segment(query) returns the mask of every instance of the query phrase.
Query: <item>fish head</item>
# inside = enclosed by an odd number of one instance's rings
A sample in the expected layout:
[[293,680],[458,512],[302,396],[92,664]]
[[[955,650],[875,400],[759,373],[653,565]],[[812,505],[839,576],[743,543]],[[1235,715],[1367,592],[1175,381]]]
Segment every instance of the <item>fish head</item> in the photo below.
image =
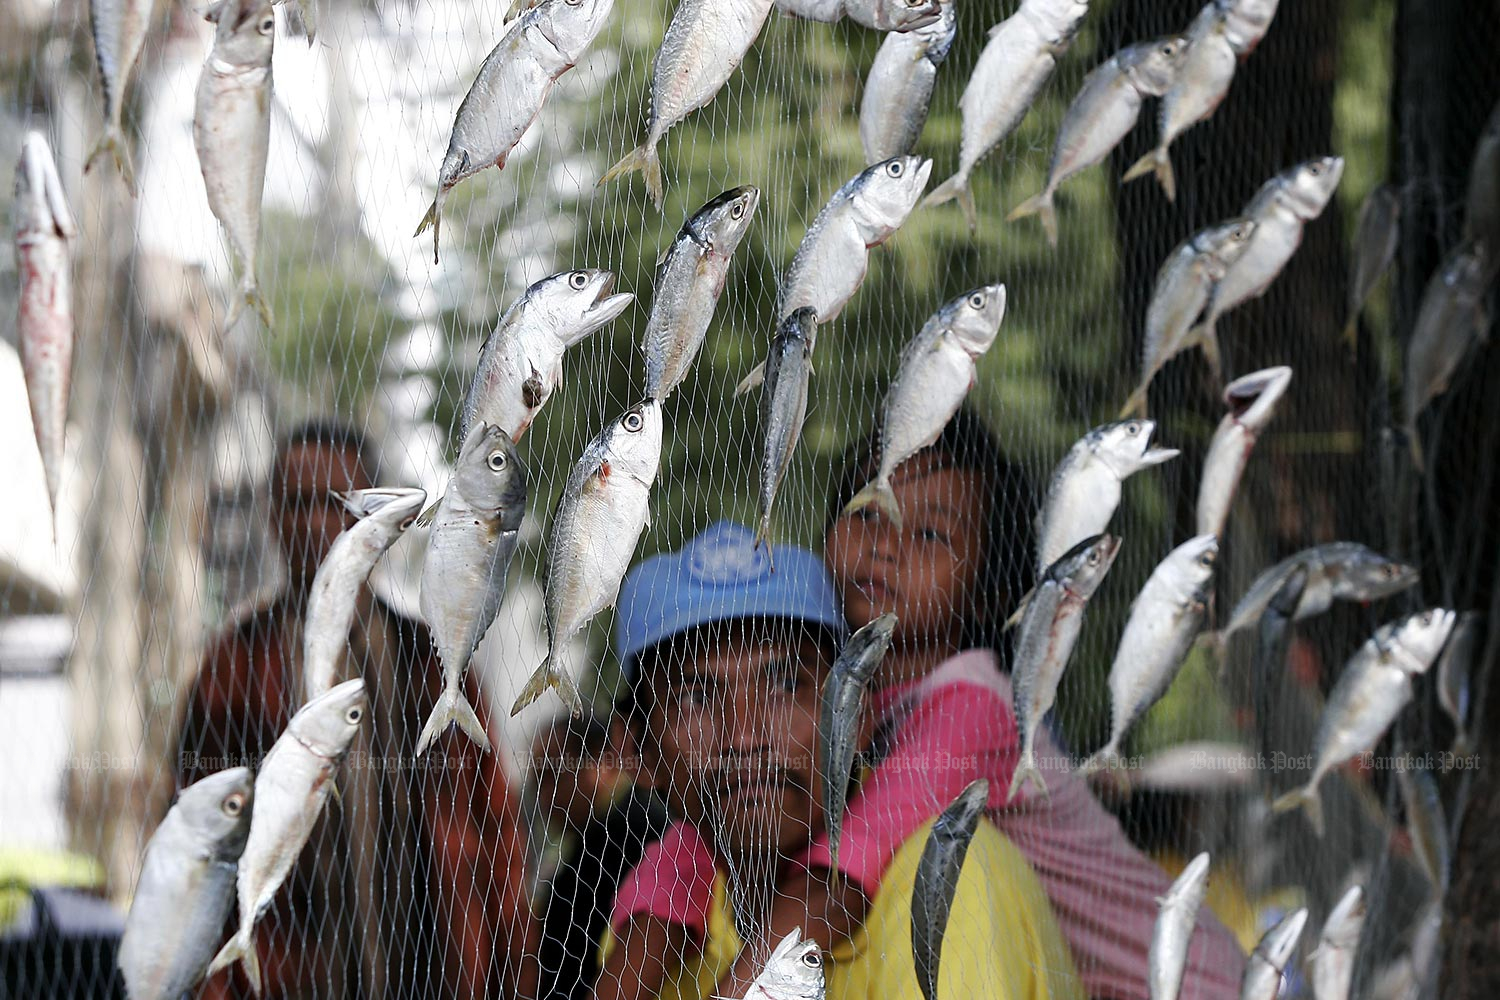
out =
[[1439,608],[1430,608],[1412,615],[1397,623],[1390,638],[1410,657],[1410,661],[1400,663],[1401,667],[1409,673],[1419,674],[1425,672],[1435,660],[1450,636],[1458,615],[1454,610]]
[[1248,250],[1258,229],[1258,223],[1250,217],[1238,217],[1200,231],[1192,240],[1194,248],[1200,255],[1209,258],[1221,268],[1226,268],[1237,260]]
[[600,440],[604,460],[609,463],[612,475],[623,473],[649,485],[655,480],[660,461],[663,432],[663,422],[661,404],[652,398],[635,404],[605,430]]
[[1292,369],[1287,366],[1276,366],[1243,376],[1229,383],[1224,389],[1223,399],[1231,417],[1254,433],[1263,429],[1272,417],[1292,378]]
[[895,157],[869,167],[852,180],[846,190],[853,219],[868,247],[881,244],[897,231],[912,211],[926,186],[932,169],[932,161],[915,154]]
[[1031,0],[1025,6],[1034,23],[1043,28],[1043,38],[1053,49],[1055,53],[1060,54],[1060,47],[1070,42],[1075,37],[1088,10],[1088,0]]
[[961,831],[971,835],[988,804],[990,789],[989,780],[980,778],[970,783],[959,794],[943,811],[934,827],[934,833],[938,832],[939,827],[946,832],[956,832]]
[[1086,600],[1092,595],[1109,571],[1118,554],[1122,541],[1120,537],[1107,534],[1101,534],[1084,539],[1059,558],[1047,572],[1047,576],[1060,582],[1072,593]]
[[271,0],[221,0],[206,11],[205,18],[216,25],[211,58],[236,67],[270,67],[274,43],[275,15]]
[[1134,87],[1142,93],[1154,96],[1162,96],[1172,87],[1185,60],[1188,50],[1188,40],[1186,36],[1174,36],[1138,43],[1124,50],[1121,57],[1122,66]]
[[977,358],[986,352],[994,342],[1005,313],[1006,301],[1006,288],[1002,283],[973,289],[945,305],[941,310],[940,323],[952,332],[957,342],[971,358]]
[[1219,548],[1216,535],[1201,535],[1190,539],[1172,551],[1163,563],[1163,568],[1172,574],[1182,585],[1183,590],[1196,593],[1204,591],[1212,579],[1215,570]]
[[65,194],[49,144],[43,134],[37,131],[29,131],[23,141],[21,158],[15,173],[14,230],[17,242],[26,242],[30,238],[41,236],[68,239],[77,235],[76,225],[66,201]]
[[615,275],[611,271],[599,269],[579,269],[550,275],[536,282],[525,292],[522,322],[534,321],[565,347],[574,346],[589,335],[611,322],[635,300],[632,293],[613,294]]
[[907,32],[930,24],[941,18],[941,0],[845,0],[845,9],[849,17],[866,27],[881,31]]
[[607,22],[615,0],[545,0],[527,15],[535,18],[534,23],[555,47],[571,62],[576,62],[593,42]]
[[528,488],[528,474],[510,435],[498,425],[481,423],[471,429],[462,445],[454,474],[455,488],[463,499],[477,510],[498,519],[500,531],[518,531],[525,512]]
[[889,648],[898,619],[894,612],[884,612],[849,636],[834,666],[834,672],[846,670],[862,681],[867,682],[878,668]]
[[368,712],[368,698],[363,679],[357,678],[340,684],[305,704],[288,723],[287,730],[299,743],[320,756],[332,759],[342,757],[348,750]]
[[1177,449],[1151,447],[1151,443],[1156,425],[1155,421],[1147,419],[1133,419],[1113,422],[1094,429],[1089,436],[1092,449],[1097,458],[1122,481],[1139,470],[1168,461],[1180,454]]
[[213,855],[221,859],[237,858],[242,851],[247,837],[252,813],[254,774],[248,767],[234,767],[208,775],[181,791],[172,805],[172,810],[195,835],[195,841],[211,847]]
[[1355,555],[1342,563],[1341,569],[1331,567],[1332,571],[1342,578],[1342,588],[1362,600],[1376,600],[1402,591],[1418,583],[1420,573],[1417,567],[1385,556],[1370,549],[1362,547]]
[[1338,948],[1351,948],[1356,945],[1367,913],[1367,904],[1364,892],[1360,885],[1354,885],[1342,896],[1325,921],[1321,937],[1322,946]]
[[1482,239],[1473,239],[1459,245],[1446,259],[1440,273],[1440,280],[1449,294],[1468,301],[1477,300],[1483,293],[1488,275],[1487,261],[1489,256],[1488,249]]
[[1277,188],[1276,201],[1303,220],[1310,220],[1319,216],[1331,198],[1342,176],[1345,161],[1336,155],[1307,160],[1285,171],[1276,179]]
[[409,528],[426,503],[426,492],[418,488],[374,488],[333,494],[349,512],[362,520],[372,521],[382,525],[384,535],[389,538],[399,534]]
[[1196,898],[1200,899],[1205,890],[1211,864],[1210,854],[1202,852],[1190,861],[1170,887],[1166,896],[1159,901],[1164,907],[1185,902]]
[[950,52],[956,36],[956,13],[952,0],[941,0],[937,19],[911,31],[912,35],[921,41],[923,52],[927,60],[936,66],[941,64]]
[[824,965],[821,951],[815,941],[801,939],[800,932],[794,931],[780,941],[755,982],[764,996],[787,1000],[813,1000],[824,996]]
[[804,306],[793,311],[781,320],[773,340],[791,340],[801,343],[805,351],[810,353],[815,342],[818,323],[817,311],[812,306]]
[[1284,917],[1269,931],[1261,939],[1256,950],[1272,967],[1283,971],[1289,962],[1299,943],[1310,912],[1305,908],[1299,908]]
[[685,232],[697,243],[721,257],[730,257],[748,231],[760,197],[760,190],[749,184],[724,192],[706,204],[684,225]]

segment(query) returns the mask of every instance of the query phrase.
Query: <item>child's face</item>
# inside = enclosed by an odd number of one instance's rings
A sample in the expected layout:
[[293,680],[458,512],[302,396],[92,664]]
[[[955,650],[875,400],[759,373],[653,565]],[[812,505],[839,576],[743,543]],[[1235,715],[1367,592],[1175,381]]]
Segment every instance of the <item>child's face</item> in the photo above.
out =
[[782,626],[759,623],[732,623],[720,629],[702,630],[656,657],[651,676],[652,704],[648,727],[657,757],[657,778],[676,808],[730,859],[794,853],[824,827],[822,812],[814,790],[816,730],[821,687],[831,663],[822,644]]
[[860,628],[888,610],[898,615],[897,639],[956,643],[961,632],[962,616],[981,566],[987,520],[980,477],[974,472],[940,467],[929,454],[920,454],[898,468],[891,483],[904,520],[900,531],[873,506],[841,516],[831,527],[825,540],[825,559],[841,595],[849,627]]

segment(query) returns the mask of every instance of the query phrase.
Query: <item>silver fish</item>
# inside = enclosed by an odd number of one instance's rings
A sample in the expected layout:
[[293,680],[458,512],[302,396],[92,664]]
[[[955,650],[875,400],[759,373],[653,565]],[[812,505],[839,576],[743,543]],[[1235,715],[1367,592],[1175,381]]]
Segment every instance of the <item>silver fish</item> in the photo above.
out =
[[1353,348],[1356,342],[1359,317],[1374,288],[1393,261],[1399,243],[1400,231],[1400,202],[1394,186],[1383,183],[1372,190],[1360,208],[1353,247],[1353,257],[1348,294],[1348,316],[1344,332],[1346,342]]
[[1296,565],[1266,606],[1259,619],[1253,667],[1254,673],[1251,687],[1257,736],[1256,752],[1271,755],[1278,750],[1279,720],[1276,713],[1276,702],[1284,688],[1288,652],[1293,634],[1293,622],[1307,585],[1309,574],[1306,566]]
[[1148,970],[1151,1000],[1175,1000],[1179,995],[1199,910],[1206,894],[1211,857],[1206,853],[1200,853],[1185,868],[1162,898],[1148,954]]
[[[1466,240],[1483,241],[1493,254],[1500,253],[1500,104],[1497,104],[1479,137],[1472,162],[1465,204],[1464,233]],[[1492,266],[1500,256],[1491,261]]]
[[1371,749],[1413,697],[1412,677],[1424,673],[1434,661],[1452,629],[1457,615],[1452,610],[1430,609],[1381,627],[1347,663],[1329,695],[1315,736],[1315,766],[1308,783],[1278,798],[1272,805],[1275,813],[1303,807],[1315,832],[1322,836],[1323,822],[1319,786],[1324,776],[1332,769]]
[[818,319],[813,309],[803,308],[795,311],[781,323],[770,345],[761,394],[760,411],[763,439],[759,465],[759,519],[755,547],[765,543],[768,557],[773,557],[770,534],[775,500],[786,475],[805,420],[811,359]]
[[743,1000],[825,1000],[825,978],[821,951],[815,941],[801,939],[799,932],[792,932],[779,942],[763,969],[745,993]]
[[1412,843],[1414,855],[1427,877],[1436,897],[1440,899],[1446,893],[1452,871],[1452,847],[1448,835],[1449,827],[1440,793],[1432,774],[1411,754],[1403,753],[1396,771],[1396,779],[1405,814],[1407,831]]
[[507,572],[517,545],[528,493],[527,472],[509,435],[500,427],[481,422],[472,427],[465,439],[446,494],[438,503],[423,567],[420,600],[421,612],[429,625],[443,665],[444,689],[415,746],[419,757],[453,722],[478,745],[489,750],[489,738],[463,691],[463,678],[473,653],[492,624],[506,591]]
[[359,590],[381,557],[412,524],[427,499],[422,489],[365,489],[335,496],[360,520],[337,536],[315,575],[309,593],[304,628],[304,653],[305,700],[312,700],[333,687],[340,656],[347,644]]
[[940,0],[776,0],[776,7],[784,15],[831,24],[845,17],[873,30],[891,32],[906,32],[928,25],[939,16]]
[[1452,753],[1461,756],[1469,754],[1473,749],[1470,716],[1475,695],[1472,672],[1480,654],[1479,641],[1483,616],[1476,612],[1462,612],[1438,662],[1437,681],[1437,694],[1439,703],[1453,723],[1455,731]]
[[844,514],[875,503],[899,530],[904,520],[889,480],[898,466],[934,442],[957,410],[975,382],[977,361],[994,343],[1006,309],[1006,288],[1000,283],[971,290],[944,305],[924,325],[915,338],[905,347],[885,400],[880,435],[880,462],[875,478],[848,502]]
[[238,862],[245,847],[252,814],[254,776],[248,767],[237,767],[208,775],[180,792],[148,844],[118,951],[118,964],[124,979],[128,1000],[179,1000],[199,983],[215,953],[224,923],[233,905]]
[[860,136],[867,163],[872,164],[912,152],[925,125],[939,67],[948,55],[956,35],[956,19],[952,0],[942,0],[938,20],[909,31],[889,33],[879,49],[866,78],[859,113]]
[[1107,574],[1118,554],[1121,538],[1105,534],[1083,540],[1049,568],[1027,604],[1016,642],[1013,671],[1014,708],[1020,737],[1020,755],[1006,801],[1013,801],[1024,784],[1030,783],[1044,796],[1048,795],[1046,782],[1038,765],[1034,748],[1037,731],[1055,702],[1057,690],[1082,627],[1088,602]]
[[434,232],[434,262],[437,263],[441,208],[448,192],[460,182],[493,165],[503,170],[510,154],[539,113],[559,77],[573,67],[603,29],[615,0],[544,0],[515,19],[481,65],[475,80],[459,107],[440,170],[437,194],[413,236],[419,236],[430,226]]
[[272,325],[270,309],[258,286],[257,260],[263,191],[269,144],[275,19],[270,0],[218,0],[205,16],[216,25],[214,42],[198,83],[193,126],[194,139],[210,209],[224,227],[242,269],[238,290],[224,322],[226,329],[233,326],[245,304],[254,307],[267,327]]
[[1476,345],[1487,341],[1490,327],[1483,307],[1490,275],[1489,250],[1479,242],[1456,247],[1432,276],[1425,289],[1407,348],[1403,390],[1405,427],[1414,462],[1420,469],[1425,461],[1417,428],[1418,417],[1432,401],[1446,392],[1464,359]]
[[699,352],[727,278],[732,255],[747,233],[761,194],[757,188],[744,185],[717,196],[687,220],[663,258],[657,272],[653,302],[642,344],[645,355],[646,397],[664,401],[685,378]]
[[1228,623],[1218,635],[1221,641],[1258,619],[1275,593],[1299,565],[1309,571],[1306,588],[1294,618],[1299,621],[1327,612],[1334,600],[1373,601],[1399,592],[1417,583],[1419,576],[1416,568],[1380,554],[1360,543],[1334,542],[1302,550],[1261,573],[1252,583],[1235,607]]
[[1300,908],[1283,917],[1278,923],[1263,935],[1250,956],[1242,976],[1240,1000],[1276,1000],[1281,987],[1283,974],[1295,953],[1308,918],[1308,909]]
[[554,391],[564,383],[562,362],[565,351],[612,322],[635,300],[632,293],[612,294],[615,277],[611,271],[586,269],[555,273],[532,284],[505,312],[481,349],[478,365],[464,401],[460,424],[460,440],[467,440],[470,429],[482,422],[497,427],[519,442]]
[[1038,213],[1050,245],[1056,248],[1058,239],[1056,216],[1053,202],[1056,191],[1068,178],[1103,161],[1136,125],[1145,98],[1162,96],[1173,84],[1187,51],[1187,37],[1179,36],[1137,43],[1121,50],[1090,73],[1066,113],[1058,132],[1043,190],[1014,209],[1006,219],[1010,221]]
[[856,741],[864,714],[866,689],[889,649],[897,618],[888,611],[850,635],[832,666],[822,692],[817,758],[821,769],[820,788],[830,849],[831,869],[836,870],[843,818],[857,749]]
[[20,352],[35,437],[41,458],[55,530],[57,505],[64,460],[66,423],[74,339],[71,281],[71,242],[78,234],[47,140],[40,132],[27,132],[16,172],[13,226],[16,259],[20,282],[17,326]]
[[1218,356],[1215,326],[1218,318],[1247,301],[1262,295],[1282,270],[1300,245],[1305,224],[1321,214],[1334,193],[1342,176],[1345,161],[1340,157],[1330,156],[1310,160],[1284,171],[1266,183],[1248,204],[1243,214],[1256,223],[1249,245],[1230,265],[1214,289],[1213,295],[1192,335],[1196,340],[1214,345],[1210,350],[1210,359]]
[[209,964],[208,975],[212,975],[239,960],[256,995],[261,994],[261,974],[253,936],[254,924],[271,902],[304,847],[334,787],[334,778],[366,715],[368,702],[363,680],[357,678],[338,685],[297,711],[262,762],[255,779],[253,816],[237,876],[240,927]]
[[682,0],[674,11],[654,63],[651,98],[646,140],[614,165],[598,180],[598,186],[634,170],[642,170],[650,197],[658,210],[662,209],[663,185],[657,146],[672,127],[712,101],[736,69],[760,33],[773,4],[772,0]]
[[924,204],[934,205],[957,199],[972,233],[977,227],[977,211],[969,185],[970,175],[979,162],[1017,127],[1051,75],[1058,61],[1070,46],[1088,10],[1087,0],[1024,0],[1013,15],[993,27],[960,100],[962,126],[959,170],[930,194]]
[[1214,298],[1215,289],[1235,263],[1251,248],[1259,224],[1244,216],[1201,230],[1175,247],[1159,269],[1148,308],[1142,345],[1142,378],[1122,409],[1121,417],[1145,413],[1149,386],[1157,373],[1176,355],[1196,345],[1204,351],[1209,367],[1217,375],[1222,366],[1216,339],[1204,337],[1194,323]]
[[932,826],[916,871],[912,895],[912,947],[918,983],[926,1000],[936,1000],[942,947],[964,859],[988,801],[989,782],[981,778],[971,783],[943,811]]
[[1348,1000],[1353,975],[1355,955],[1367,910],[1362,886],[1355,885],[1348,890],[1331,911],[1323,926],[1318,946],[1309,957],[1313,990],[1316,1000]]
[[1212,439],[1205,459],[1197,502],[1196,521],[1198,534],[1222,537],[1225,523],[1246,464],[1260,434],[1270,422],[1292,378],[1292,368],[1279,366],[1252,373],[1235,380],[1225,387],[1223,397],[1228,412],[1222,419]]
[[663,425],[660,403],[647,399],[630,408],[591,441],[569,475],[553,519],[546,569],[545,611],[549,645],[548,656],[534,672],[512,708],[512,715],[541,696],[551,686],[575,715],[582,711],[582,698],[570,678],[557,665],[560,647],[600,612],[613,605],[643,529],[650,523],[649,495],[660,465]]
[[136,193],[135,180],[121,118],[129,81],[149,30],[155,5],[154,0],[90,0],[90,20],[97,66],[104,98],[104,132],[88,158],[84,169],[87,174],[106,154],[111,157],[132,195]]
[[1170,687],[1205,618],[1218,551],[1217,540],[1212,536],[1197,536],[1177,547],[1158,565],[1135,600],[1116,651],[1109,677],[1112,706],[1112,729],[1108,742],[1079,768],[1085,774],[1110,763],[1116,757],[1129,730]]
[[1187,51],[1175,82],[1163,97],[1158,113],[1159,133],[1158,145],[1129,168],[1122,179],[1126,182],[1154,172],[1168,200],[1175,201],[1176,185],[1169,152],[1171,144],[1184,132],[1211,117],[1230,89],[1238,62],[1250,53],[1267,31],[1280,0],[1212,0],[1202,8],[1186,31]]
[[1054,471],[1035,524],[1038,540],[1037,571],[1040,575],[1081,541],[1104,532],[1121,500],[1123,481],[1141,470],[1166,462],[1180,454],[1177,449],[1151,447],[1156,423],[1150,419],[1112,422],[1092,429],[1075,443]]

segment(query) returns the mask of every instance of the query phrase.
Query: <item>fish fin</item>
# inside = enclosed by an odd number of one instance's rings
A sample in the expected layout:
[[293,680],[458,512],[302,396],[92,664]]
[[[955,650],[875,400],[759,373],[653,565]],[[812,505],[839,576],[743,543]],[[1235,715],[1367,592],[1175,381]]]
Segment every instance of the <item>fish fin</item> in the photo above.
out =
[[553,656],[549,655],[532,675],[513,705],[511,711],[512,716],[518,714],[521,710],[537,700],[550,688],[556,689],[560,698],[567,707],[572,715],[576,717],[582,714],[583,704],[582,698],[572,679],[553,665]]
[[1044,799],[1051,799],[1044,779],[1036,764],[1035,752],[1024,752],[1016,768],[1007,798],[1007,803],[1013,801],[1023,785],[1029,784],[1042,794]]
[[1013,221],[1033,215],[1039,216],[1050,246],[1056,249],[1058,241],[1057,219],[1051,190],[1045,190],[1018,205],[1007,217],[1007,221]]
[[762,385],[765,377],[765,365],[762,361],[734,388],[733,396],[738,397]]
[[1023,594],[1019,601],[1015,611],[1006,620],[1002,628],[1002,632],[1011,630],[1019,624],[1035,592],[1035,586]]
[[514,0],[507,9],[502,19],[502,24],[507,24],[515,19],[536,5],[536,0]]
[[924,206],[938,205],[956,199],[959,203],[971,233],[977,231],[977,211],[969,185],[969,175],[963,171],[959,171],[945,181],[927,195],[923,202]]
[[316,33],[316,21],[313,11],[313,0],[298,0],[297,8],[307,35],[309,48],[314,44]]
[[440,211],[442,194],[436,196],[421,220],[413,238],[420,237],[430,226],[434,231],[434,254],[433,261],[436,265],[439,261],[439,252]]
[[637,170],[642,172],[648,191],[657,210],[661,212],[663,199],[663,183],[656,143],[649,140],[628,153],[624,157],[601,176],[596,186],[600,186],[625,174]]
[[1215,380],[1219,382],[1223,382],[1223,369],[1222,352],[1213,320],[1209,320],[1190,331],[1189,337],[1201,350]]
[[1135,389],[1122,408],[1119,415],[1119,419],[1127,419],[1133,416],[1145,417],[1147,413],[1147,394],[1151,378],[1147,378]]
[[415,755],[420,757],[429,747],[453,722],[475,743],[486,751],[492,750],[488,735],[473,708],[461,690],[445,690],[431,713],[418,740]]
[[1321,838],[1324,833],[1323,813],[1317,783],[1316,782],[1293,790],[1281,796],[1272,803],[1272,813],[1286,812],[1299,808],[1303,808],[1309,822],[1317,836]]
[[841,514],[846,515],[873,504],[889,519],[898,532],[903,528],[903,520],[899,503],[889,482],[877,479],[868,484],[857,493],[842,510]]
[[431,525],[434,519],[438,508],[443,498],[441,496],[431,504],[418,515],[413,522],[413,527],[425,527]]
[[133,168],[129,156],[128,145],[121,130],[118,125],[109,125],[89,156],[84,168],[85,173],[90,172],[98,161],[109,155],[132,197],[138,195]]
[[1175,202],[1176,184],[1168,147],[1160,147],[1147,153],[1128,169],[1122,178],[1122,182],[1129,182],[1150,173],[1154,173],[1169,202]]
[[245,974],[255,995],[259,997],[262,992],[262,981],[257,952],[252,936],[253,924],[251,930],[239,931],[228,940],[213,960],[205,976],[211,976],[233,964],[237,960],[241,962]]

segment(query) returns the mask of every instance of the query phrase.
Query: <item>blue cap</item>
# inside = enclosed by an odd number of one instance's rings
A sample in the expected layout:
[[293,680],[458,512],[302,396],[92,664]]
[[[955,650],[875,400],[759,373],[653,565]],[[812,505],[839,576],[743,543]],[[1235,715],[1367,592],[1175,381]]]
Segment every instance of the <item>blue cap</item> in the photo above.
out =
[[753,530],[732,521],[718,521],[677,551],[657,555],[635,566],[624,581],[617,606],[615,648],[625,680],[634,681],[636,658],[642,651],[672,637],[709,623],[752,617],[790,619],[825,627],[841,640],[846,626],[832,580],[821,558],[805,548],[777,545],[774,550],[775,571],[765,545],[755,549]]

